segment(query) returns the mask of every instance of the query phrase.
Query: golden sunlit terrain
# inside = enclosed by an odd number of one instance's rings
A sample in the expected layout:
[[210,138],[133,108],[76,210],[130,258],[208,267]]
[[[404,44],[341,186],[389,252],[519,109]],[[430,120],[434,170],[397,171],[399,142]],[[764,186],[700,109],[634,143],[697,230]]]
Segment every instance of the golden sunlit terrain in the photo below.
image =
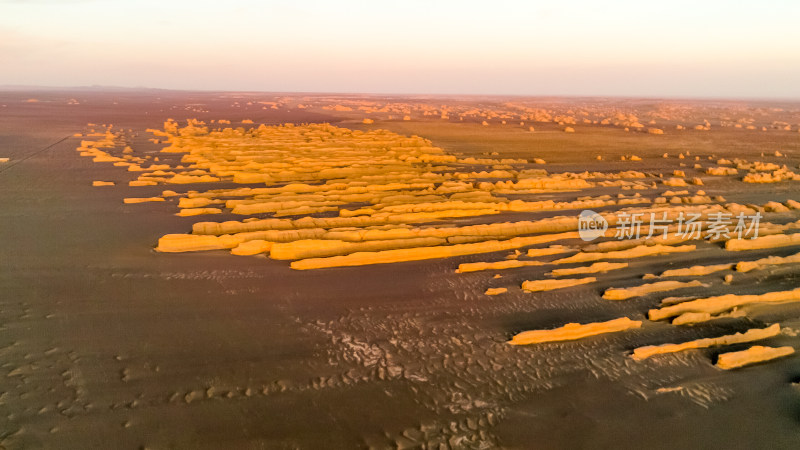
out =
[[[24,138],[5,133],[1,166],[6,220],[13,223],[4,256],[21,264],[0,279],[17,300],[3,310],[6,389],[0,394],[9,430],[0,442],[13,448],[68,442],[87,448],[108,439],[144,448],[214,448],[217,441],[240,448],[584,448],[625,441],[624,448],[692,447],[699,437],[733,448],[790,448],[800,437],[796,414],[800,401],[800,366],[794,350],[800,345],[800,105],[792,103],[615,99],[169,93],[4,93],[4,112],[16,127],[31,115],[51,119]],[[34,244],[18,239],[27,227],[46,222],[49,232]],[[24,278],[49,277],[48,287],[26,291]],[[82,430],[90,425],[108,428],[90,437]],[[69,339],[61,333],[78,328],[85,331]],[[181,427],[182,432],[164,434],[161,427]],[[60,244],[73,250],[53,254]]]
[[101,1],[0,0],[0,449],[273,450],[580,450],[800,449],[800,11],[797,0],[668,2],[416,1]]

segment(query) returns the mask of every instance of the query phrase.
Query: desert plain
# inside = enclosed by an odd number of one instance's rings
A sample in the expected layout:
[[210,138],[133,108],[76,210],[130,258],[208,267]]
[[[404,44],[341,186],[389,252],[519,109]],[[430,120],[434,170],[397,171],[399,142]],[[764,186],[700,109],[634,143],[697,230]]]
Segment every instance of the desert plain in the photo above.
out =
[[[716,448],[796,448],[800,438],[800,245],[800,102],[603,98],[462,97],[206,92],[97,89],[0,91],[0,445],[9,448],[692,448],[703,442]],[[609,226],[594,239],[583,239],[579,214],[589,209]],[[690,216],[698,226],[690,234],[681,225]],[[633,218],[645,219],[633,234]]]

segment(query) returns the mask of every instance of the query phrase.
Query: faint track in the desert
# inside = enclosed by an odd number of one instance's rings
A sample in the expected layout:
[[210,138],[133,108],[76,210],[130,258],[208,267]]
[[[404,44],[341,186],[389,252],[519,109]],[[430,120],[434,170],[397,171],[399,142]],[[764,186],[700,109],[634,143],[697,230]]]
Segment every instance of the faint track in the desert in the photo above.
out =
[[0,174],[23,162],[46,151],[67,140],[70,136],[66,136],[51,144],[24,157],[0,168]]

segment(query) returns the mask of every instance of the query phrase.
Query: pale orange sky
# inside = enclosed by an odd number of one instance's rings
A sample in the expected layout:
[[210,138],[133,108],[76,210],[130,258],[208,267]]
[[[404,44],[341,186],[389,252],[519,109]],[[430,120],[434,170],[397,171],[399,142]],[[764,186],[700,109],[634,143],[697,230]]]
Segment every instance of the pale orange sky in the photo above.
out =
[[690,97],[759,97],[800,98],[800,1],[733,2],[697,1],[649,2],[618,1],[528,2],[503,1],[481,2],[426,1],[384,2],[345,0],[334,2],[184,1],[0,0],[0,84],[65,86],[88,85],[140,86],[183,89],[471,94],[671,96]]

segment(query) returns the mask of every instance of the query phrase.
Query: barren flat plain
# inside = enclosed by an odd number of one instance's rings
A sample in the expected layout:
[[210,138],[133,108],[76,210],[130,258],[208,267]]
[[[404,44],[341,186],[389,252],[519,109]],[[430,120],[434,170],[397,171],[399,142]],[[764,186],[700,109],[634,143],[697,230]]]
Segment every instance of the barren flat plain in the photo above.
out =
[[[800,103],[753,101],[569,98],[390,96],[78,89],[0,92],[0,446],[7,448],[455,448],[796,448],[800,438],[800,238]],[[590,209],[593,229],[581,228],[580,213]]]

